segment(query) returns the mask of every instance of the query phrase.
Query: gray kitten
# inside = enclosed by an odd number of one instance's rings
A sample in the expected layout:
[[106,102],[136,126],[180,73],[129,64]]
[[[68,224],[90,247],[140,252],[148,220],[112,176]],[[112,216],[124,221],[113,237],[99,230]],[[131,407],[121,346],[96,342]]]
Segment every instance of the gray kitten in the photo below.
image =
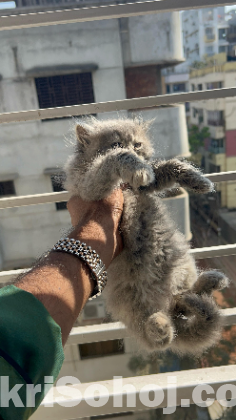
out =
[[197,193],[205,193],[213,190],[213,184],[189,163],[175,159],[150,161],[153,151],[147,135],[149,123],[136,120],[125,119],[100,121],[92,117],[81,125],[76,124],[77,143],[74,155],[70,157],[65,167],[67,178],[65,186],[72,195],[79,195],[85,200],[99,200],[107,196],[122,183],[129,184],[130,188],[124,191],[124,210],[121,224],[124,246],[122,253],[113,261],[108,270],[108,282],[104,292],[108,310],[114,319],[123,322],[146,351],[159,351],[169,348],[178,353],[198,354],[215,343],[219,339],[221,330],[221,317],[212,295],[212,290],[219,290],[228,285],[228,279],[221,273],[215,270],[198,273],[193,257],[189,253],[189,247],[184,237],[175,227],[161,199],[161,193],[177,184]]

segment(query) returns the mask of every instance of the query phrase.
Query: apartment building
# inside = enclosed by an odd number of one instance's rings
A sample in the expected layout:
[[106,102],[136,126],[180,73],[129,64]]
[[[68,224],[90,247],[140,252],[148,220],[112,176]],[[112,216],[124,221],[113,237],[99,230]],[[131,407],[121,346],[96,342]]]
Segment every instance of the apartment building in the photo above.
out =
[[189,72],[193,63],[196,61],[203,61],[204,57],[228,51],[229,43],[227,36],[227,32],[229,27],[229,17],[225,12],[225,7],[217,7],[215,8],[209,8],[190,10],[185,11],[181,14],[182,36],[184,55],[186,62],[173,68],[165,69],[163,73],[165,77],[166,93],[184,92],[191,90],[189,84]]
[[[206,173],[210,173],[234,171],[236,166],[236,139],[235,98],[227,98],[205,101],[201,101],[190,104],[190,124],[197,125],[200,129],[204,127],[208,127],[210,135],[204,142],[204,146],[201,150],[202,158],[202,165]],[[235,86],[236,78],[236,61],[227,61],[227,56],[225,52],[208,59],[208,63],[205,68],[191,71],[190,76],[190,85],[192,90],[205,90],[230,87]],[[217,183],[218,199],[218,224],[221,230],[223,237],[229,242],[234,242],[236,238],[236,184],[233,180],[226,183]]]
[[[0,45],[0,112],[6,112],[80,104],[111,101],[142,96],[158,95],[163,92],[161,73],[162,68],[183,62],[182,49],[179,43],[180,35],[180,18],[178,12],[159,14],[90,22],[7,31],[1,32]],[[0,197],[28,195],[62,190],[59,176],[63,176],[62,166],[73,150],[65,139],[73,122],[73,118],[61,118],[23,123],[1,124],[0,129],[1,165],[0,172]],[[5,270],[29,267],[42,252],[52,247],[59,237],[64,235],[71,224],[65,203],[55,203],[1,210],[0,227],[0,253],[1,269]],[[111,378],[116,374],[125,377],[133,375],[127,364],[137,348],[130,339],[126,339],[82,344],[68,344],[65,350],[65,361],[60,376],[69,375],[76,376],[83,382],[95,381]],[[131,118],[140,113],[144,119],[154,119],[151,133],[156,155],[166,159],[178,155],[189,156],[184,105],[168,107],[148,108],[142,111],[114,112],[102,114],[96,114],[97,118],[116,118],[124,115]],[[187,238],[191,237],[189,222],[188,203],[188,194],[183,192],[179,197],[164,199],[178,225]],[[87,324],[106,321],[106,313],[103,301],[100,298],[88,303],[78,323]],[[17,2],[16,12],[40,10],[48,10],[50,3],[25,1]],[[76,7],[83,5],[77,2]]]
[[[204,154],[203,159],[206,173],[212,172],[229,171],[235,170],[236,164],[236,124],[235,115],[234,98],[221,99],[205,101],[200,101],[195,103],[191,103],[190,123],[202,127],[209,126],[210,137],[205,140]],[[227,62],[227,57],[225,53],[222,53],[213,57],[214,64],[212,64],[212,60],[208,60],[209,65],[202,69],[194,70],[190,73],[190,84],[192,90],[216,89],[223,87],[231,87],[235,85],[236,75],[236,61]],[[227,183],[219,187],[221,194],[221,206],[231,209],[236,207],[235,183]]]

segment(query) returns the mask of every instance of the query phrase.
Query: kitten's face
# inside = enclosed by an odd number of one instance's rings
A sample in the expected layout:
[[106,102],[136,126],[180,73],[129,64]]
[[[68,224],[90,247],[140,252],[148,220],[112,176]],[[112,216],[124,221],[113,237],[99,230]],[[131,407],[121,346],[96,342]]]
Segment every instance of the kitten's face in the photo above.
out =
[[146,134],[147,128],[147,124],[141,123],[128,119],[99,121],[94,119],[90,119],[88,124],[80,125],[75,126],[78,140],[78,151],[83,153],[83,158],[90,161],[99,154],[105,154],[108,150],[115,149],[127,149],[137,154],[141,158],[148,160],[151,156],[153,152],[150,142]]

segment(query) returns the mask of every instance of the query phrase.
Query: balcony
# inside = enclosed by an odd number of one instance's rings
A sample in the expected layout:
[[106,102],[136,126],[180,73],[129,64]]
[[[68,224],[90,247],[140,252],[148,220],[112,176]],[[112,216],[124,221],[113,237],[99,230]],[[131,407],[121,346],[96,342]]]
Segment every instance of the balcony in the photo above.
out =
[[209,152],[212,153],[216,154],[225,153],[225,147],[214,147],[210,146],[209,148]]
[[210,133],[211,138],[215,139],[219,139],[224,137],[225,136],[225,132],[224,125],[212,125],[208,123],[208,126]]

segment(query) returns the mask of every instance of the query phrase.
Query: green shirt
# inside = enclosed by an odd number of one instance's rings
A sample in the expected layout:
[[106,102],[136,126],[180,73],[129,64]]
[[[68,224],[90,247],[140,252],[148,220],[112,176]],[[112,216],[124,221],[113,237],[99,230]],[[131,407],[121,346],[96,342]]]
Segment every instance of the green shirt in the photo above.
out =
[[[64,359],[64,355],[61,338],[61,330],[57,323],[52,318],[42,303],[31,294],[20,289],[12,285],[0,289],[0,416],[5,420],[25,420],[29,418],[37,408],[48,391],[50,386],[55,382],[61,368]],[[36,385],[35,394],[31,391]]]

